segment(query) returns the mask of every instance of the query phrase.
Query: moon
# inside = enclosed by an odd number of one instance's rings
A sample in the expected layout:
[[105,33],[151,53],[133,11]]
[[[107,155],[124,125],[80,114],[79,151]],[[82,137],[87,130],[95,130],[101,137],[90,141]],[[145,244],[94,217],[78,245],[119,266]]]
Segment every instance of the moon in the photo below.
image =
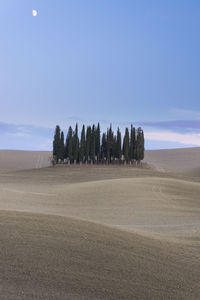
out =
[[37,15],[37,10],[32,10],[32,14],[35,18]]

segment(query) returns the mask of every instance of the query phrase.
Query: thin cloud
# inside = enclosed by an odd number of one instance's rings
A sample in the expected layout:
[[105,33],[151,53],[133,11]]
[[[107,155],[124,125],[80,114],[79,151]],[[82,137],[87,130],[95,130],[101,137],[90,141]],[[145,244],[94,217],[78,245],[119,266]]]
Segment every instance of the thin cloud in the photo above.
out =
[[190,119],[190,118],[195,119],[200,119],[200,111],[192,110],[184,109],[172,108],[171,111],[171,113],[176,114],[174,115],[178,116]]
[[37,127],[30,125],[11,124],[2,122],[0,122],[0,133],[3,134],[12,134],[16,136],[36,136],[47,137],[45,136],[51,137],[54,131],[55,130],[51,128]]
[[151,122],[153,121],[142,122],[138,123],[142,126],[146,126],[149,127],[160,128],[168,130],[181,131],[190,131],[188,132],[195,131],[200,131],[200,120],[173,120],[171,121],[163,121]]
[[145,139],[149,140],[158,141],[174,142],[179,143],[185,145],[189,145],[200,146],[200,133],[191,133],[185,134],[177,133],[169,131],[153,131],[151,132],[145,132]]
[[114,127],[119,126],[120,126],[124,127],[129,126],[132,124],[137,127],[143,126],[148,127],[155,128],[159,128],[172,131],[183,132],[185,131],[190,132],[194,131],[195,132],[200,131],[200,119],[177,120],[163,121],[133,121],[135,120],[129,121],[120,121],[122,122],[117,121],[101,119],[102,120],[90,119],[82,119],[78,117],[77,118],[73,117],[70,117],[69,120],[73,121],[74,125],[78,120],[82,125],[82,123],[89,124],[100,122],[101,125],[105,128],[110,125],[110,122]]

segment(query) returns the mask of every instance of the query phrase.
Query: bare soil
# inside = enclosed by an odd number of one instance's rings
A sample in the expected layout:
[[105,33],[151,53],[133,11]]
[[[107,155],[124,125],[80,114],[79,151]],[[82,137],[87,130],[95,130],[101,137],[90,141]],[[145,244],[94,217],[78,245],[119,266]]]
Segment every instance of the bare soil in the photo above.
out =
[[0,299],[186,299],[200,299],[200,180],[198,176],[161,172],[154,169],[108,166],[61,166],[38,169],[15,171],[2,170],[0,176]]

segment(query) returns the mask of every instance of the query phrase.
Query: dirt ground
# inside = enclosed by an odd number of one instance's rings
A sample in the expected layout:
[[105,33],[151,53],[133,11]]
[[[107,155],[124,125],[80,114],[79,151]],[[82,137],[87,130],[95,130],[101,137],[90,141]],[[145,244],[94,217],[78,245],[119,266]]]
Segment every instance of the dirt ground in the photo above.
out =
[[36,151],[6,150],[0,150],[0,173],[9,171],[13,171],[27,169],[31,169],[47,167],[51,165],[50,160],[52,153],[48,151]]
[[160,172],[154,169],[146,169],[129,167],[101,166],[57,166],[53,168],[47,168],[17,171],[1,171],[0,180],[0,299],[199,299],[200,290],[200,177],[183,174]]
[[145,157],[144,161],[160,170],[161,171],[168,171],[175,172],[184,173],[196,176],[200,176],[200,147],[195,147],[193,148],[170,149],[164,150],[153,150],[145,151]]

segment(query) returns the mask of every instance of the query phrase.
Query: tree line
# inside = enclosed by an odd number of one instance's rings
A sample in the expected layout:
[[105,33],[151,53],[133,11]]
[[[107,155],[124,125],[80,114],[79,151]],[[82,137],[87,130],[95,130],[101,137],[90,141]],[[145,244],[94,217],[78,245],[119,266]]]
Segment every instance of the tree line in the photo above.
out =
[[112,131],[112,125],[101,135],[100,126],[99,122],[97,125],[87,126],[87,129],[84,124],[82,127],[80,138],[78,132],[78,124],[76,124],[74,131],[70,125],[65,139],[64,132],[61,130],[59,125],[56,126],[53,143],[53,155],[55,163],[63,162],[71,164],[82,163],[100,163],[104,164],[117,163],[133,163],[134,161],[139,162],[144,159],[144,134],[141,127],[135,129],[132,124],[130,128],[125,128],[125,132],[122,140],[121,130],[118,127],[116,134]]

